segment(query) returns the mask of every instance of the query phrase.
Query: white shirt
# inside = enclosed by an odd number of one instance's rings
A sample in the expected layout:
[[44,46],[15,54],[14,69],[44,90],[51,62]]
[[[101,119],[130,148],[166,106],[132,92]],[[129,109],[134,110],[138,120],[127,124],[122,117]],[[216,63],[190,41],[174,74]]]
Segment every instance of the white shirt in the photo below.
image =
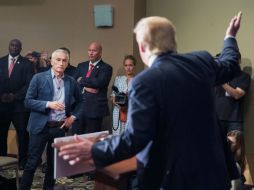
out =
[[153,54],[153,55],[150,56],[148,62],[148,67],[151,67],[153,63],[158,56],[158,55]]
[[12,57],[9,53],[8,60],[8,67],[9,69],[10,65],[13,61],[14,58],[15,60],[15,64],[17,62],[19,55],[15,56],[17,57]]
[[90,68],[91,63],[94,67],[102,60],[100,58],[99,60],[93,63],[90,61],[89,64],[89,68],[87,69],[91,69]]

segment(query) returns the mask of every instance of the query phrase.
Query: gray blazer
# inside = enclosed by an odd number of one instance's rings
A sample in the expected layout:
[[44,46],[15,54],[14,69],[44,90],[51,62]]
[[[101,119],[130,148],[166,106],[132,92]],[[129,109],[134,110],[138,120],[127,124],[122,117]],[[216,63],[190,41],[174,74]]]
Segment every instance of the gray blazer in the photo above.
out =
[[[49,117],[50,109],[46,108],[47,101],[52,101],[54,89],[53,85],[53,81],[51,73],[51,68],[50,70],[40,73],[36,74],[32,79],[27,92],[25,99],[25,106],[31,110],[31,112],[28,125],[28,129],[29,133],[36,134],[40,133],[45,126],[47,121]],[[82,97],[80,90],[76,81],[72,77],[65,75],[63,79],[64,80],[65,96],[65,105],[66,117],[73,115],[78,119],[80,116],[80,112]],[[76,104],[75,108],[71,114],[71,106],[74,102],[74,100]]]

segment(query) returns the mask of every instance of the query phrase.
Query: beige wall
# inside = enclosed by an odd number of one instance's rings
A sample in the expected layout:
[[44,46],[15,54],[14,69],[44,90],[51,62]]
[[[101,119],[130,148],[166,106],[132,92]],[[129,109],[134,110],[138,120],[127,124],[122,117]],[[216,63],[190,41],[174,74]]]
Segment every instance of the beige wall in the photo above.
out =
[[[38,50],[36,51],[46,50],[51,53],[55,49],[64,46],[68,47],[71,51],[71,62],[74,66],[87,59],[87,48],[90,42],[97,41],[103,45],[103,60],[113,66],[113,75],[111,83],[117,74],[123,74],[122,60],[125,54],[133,54],[139,56],[137,51],[136,44],[133,33],[133,28],[136,20],[145,15],[145,0],[136,1],[134,0],[0,0],[0,21],[1,25],[0,46],[0,56],[8,54],[8,44],[11,39],[16,38],[20,39],[23,43],[23,47],[22,54],[25,55],[28,50]],[[111,28],[96,28],[94,23],[93,6],[101,4],[111,4],[114,10],[114,26]],[[138,72],[144,68],[139,57],[137,57],[139,61],[137,68]],[[110,118],[107,118],[106,123],[110,124]]]
[[[146,13],[146,0],[133,0],[135,1],[134,12],[134,26],[141,18],[145,17]],[[133,42],[133,53],[134,55],[137,59],[138,63],[142,63],[142,61],[139,54],[138,46],[136,42],[135,36],[134,35]],[[143,64],[139,64],[136,66],[137,71],[140,71],[144,69],[144,65]]]
[[[124,55],[129,54],[133,54],[133,48],[134,44],[132,31],[134,26],[134,12],[135,0],[76,0],[18,0],[0,0],[0,21],[1,25],[0,46],[0,56],[7,54],[8,50],[8,43],[11,38],[19,38],[23,43],[23,55],[29,50],[34,49],[39,51],[42,50],[47,50],[50,52],[58,47],[65,46],[71,49],[71,61],[73,65],[77,65],[80,62],[87,59],[87,47],[91,41],[97,41],[101,43],[103,47],[103,59],[114,67],[114,76],[122,66],[122,60]],[[110,28],[96,28],[94,24],[93,10],[93,6],[99,4],[111,4],[114,9],[114,27]]]

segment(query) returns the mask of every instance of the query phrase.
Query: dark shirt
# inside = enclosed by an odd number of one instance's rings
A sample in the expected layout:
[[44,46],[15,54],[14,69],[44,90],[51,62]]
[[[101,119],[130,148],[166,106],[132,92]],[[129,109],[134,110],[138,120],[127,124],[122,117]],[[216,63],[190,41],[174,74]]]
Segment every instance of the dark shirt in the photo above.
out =
[[38,73],[46,71],[51,68],[50,66],[44,67],[37,65],[36,66],[36,73]]
[[69,64],[65,70],[65,72],[64,73],[70,76],[74,77],[76,73],[76,67]]
[[[215,96],[216,100],[216,110],[219,120],[237,122],[243,122],[243,108],[244,96],[237,100],[232,97],[228,95],[226,95],[226,92],[222,86],[218,86],[217,88],[216,86],[216,92]],[[240,88],[246,92],[247,93],[249,89],[250,85],[250,75],[242,71],[241,72],[238,76],[233,79],[228,83],[231,87],[236,88]]]

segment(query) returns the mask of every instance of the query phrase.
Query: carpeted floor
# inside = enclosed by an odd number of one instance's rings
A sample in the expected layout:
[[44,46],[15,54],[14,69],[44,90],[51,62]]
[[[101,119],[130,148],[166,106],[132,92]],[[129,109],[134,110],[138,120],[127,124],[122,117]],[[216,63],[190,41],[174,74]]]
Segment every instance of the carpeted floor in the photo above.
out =
[[[84,177],[80,177],[72,178],[63,177],[58,179],[54,188],[54,190],[93,190],[94,188],[94,181],[86,181]],[[0,174],[0,190],[14,190],[15,188],[15,171],[13,170],[10,170],[6,171],[1,171]],[[34,178],[33,183],[31,190],[41,190],[43,182],[44,174],[41,169],[42,168],[38,168],[36,171]],[[244,185],[243,190],[254,190],[253,186],[245,186]],[[139,190],[137,189],[139,188],[135,187],[131,189],[134,190]],[[20,176],[22,176],[23,171],[20,171]],[[3,183],[4,178],[8,179]]]
[[[85,177],[69,178],[64,177],[62,178],[57,179],[56,184],[54,190],[93,190],[94,186],[94,181],[85,181]],[[38,168],[36,171],[34,178],[33,183],[31,190],[41,190],[42,188],[43,181],[44,175],[42,172],[41,168]],[[10,171],[6,171],[0,172],[0,176],[1,176],[10,180],[6,181],[6,184],[10,185],[9,183],[11,182],[16,183],[14,182],[16,181],[11,179],[15,178],[15,171],[9,170]],[[20,171],[20,176],[22,176],[23,171]]]

